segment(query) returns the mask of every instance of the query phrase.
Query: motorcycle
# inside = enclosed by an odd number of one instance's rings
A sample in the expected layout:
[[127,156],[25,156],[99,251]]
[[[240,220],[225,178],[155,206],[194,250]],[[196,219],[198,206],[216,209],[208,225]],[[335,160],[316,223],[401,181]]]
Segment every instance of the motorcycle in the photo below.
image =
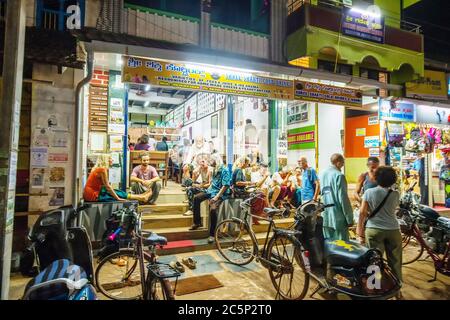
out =
[[426,250],[428,255],[433,261],[435,268],[435,274],[433,279],[428,282],[436,281],[438,272],[450,277],[450,218],[443,217],[431,207],[420,204],[420,197],[413,193],[414,184],[402,197],[400,201],[400,205],[397,211],[397,217],[401,226],[403,247],[403,265],[412,263],[418,260]]
[[[64,206],[57,209],[51,210],[41,215],[31,229],[28,236],[31,245],[26,249],[21,258],[21,270],[24,275],[36,275],[27,285],[22,299],[27,300],[41,299],[76,300],[91,300],[96,299],[95,291],[90,284],[93,279],[93,263],[91,243],[86,228],[77,224],[78,213],[84,210],[83,206],[76,210],[71,206]],[[37,266],[33,267],[36,260]]]
[[[333,241],[325,240],[323,233],[323,219],[320,215],[326,208],[335,206],[332,204],[324,204],[319,201],[306,202],[296,210],[294,227],[297,232],[297,237],[303,248],[302,258],[307,274],[317,281],[318,285],[310,297],[316,294],[319,290],[333,294],[342,294],[353,299],[388,299],[394,297],[401,288],[401,284],[384,260],[380,251],[376,249],[369,249],[354,241],[337,240]],[[325,195],[330,190],[323,190]]]

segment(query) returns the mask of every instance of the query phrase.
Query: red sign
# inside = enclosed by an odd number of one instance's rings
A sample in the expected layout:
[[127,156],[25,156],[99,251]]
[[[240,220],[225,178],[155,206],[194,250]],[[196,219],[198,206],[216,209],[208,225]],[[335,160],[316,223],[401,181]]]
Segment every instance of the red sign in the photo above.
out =
[[68,154],[66,153],[50,153],[48,157],[48,161],[51,162],[67,162],[68,160]]

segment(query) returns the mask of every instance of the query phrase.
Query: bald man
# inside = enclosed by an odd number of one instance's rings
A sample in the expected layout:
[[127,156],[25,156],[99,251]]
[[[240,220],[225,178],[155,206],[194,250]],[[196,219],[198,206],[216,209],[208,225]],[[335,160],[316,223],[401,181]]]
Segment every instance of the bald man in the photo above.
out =
[[322,195],[324,204],[334,204],[334,207],[326,208],[323,214],[323,230],[325,239],[330,240],[349,240],[349,228],[353,223],[353,212],[347,190],[347,182],[345,176],[341,171],[345,162],[344,157],[340,154],[333,154],[331,157],[331,166],[323,172],[320,179]]

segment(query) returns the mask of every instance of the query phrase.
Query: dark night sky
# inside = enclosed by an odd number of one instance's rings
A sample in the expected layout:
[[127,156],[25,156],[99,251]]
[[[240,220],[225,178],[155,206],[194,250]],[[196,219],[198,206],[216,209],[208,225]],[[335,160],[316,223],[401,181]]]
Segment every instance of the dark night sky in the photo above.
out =
[[450,0],[422,0],[422,1],[407,9],[404,12],[403,20],[421,25],[423,30],[425,47],[425,57],[435,60],[450,63]]

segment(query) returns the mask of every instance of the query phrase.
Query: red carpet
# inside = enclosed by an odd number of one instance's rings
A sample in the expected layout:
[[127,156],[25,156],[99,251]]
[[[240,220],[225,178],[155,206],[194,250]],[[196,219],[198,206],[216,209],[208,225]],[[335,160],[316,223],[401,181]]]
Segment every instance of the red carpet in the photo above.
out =
[[195,245],[193,241],[191,240],[181,240],[179,241],[170,241],[163,249],[181,248],[186,247],[194,247]]

